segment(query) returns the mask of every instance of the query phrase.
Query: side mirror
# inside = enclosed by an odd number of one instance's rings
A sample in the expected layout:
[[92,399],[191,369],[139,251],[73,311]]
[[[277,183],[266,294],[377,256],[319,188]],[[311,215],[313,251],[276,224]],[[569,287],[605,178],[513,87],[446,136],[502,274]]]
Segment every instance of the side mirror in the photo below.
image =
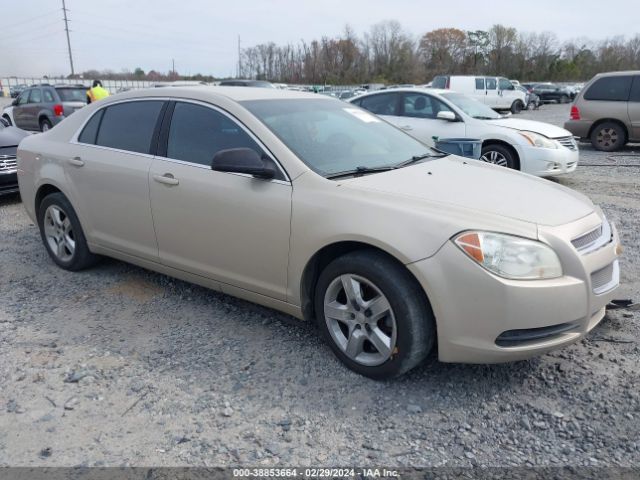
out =
[[18,98],[17,98],[13,100],[11,104],[13,106],[17,106],[18,104]]
[[442,120],[453,122],[457,121],[457,118],[454,112],[448,111],[439,111],[437,114],[436,118]]
[[273,166],[266,164],[259,154],[252,149],[246,148],[236,148],[218,151],[212,160],[211,169],[215,171],[234,173],[241,173],[248,174],[261,179],[270,179],[274,178],[276,172]]

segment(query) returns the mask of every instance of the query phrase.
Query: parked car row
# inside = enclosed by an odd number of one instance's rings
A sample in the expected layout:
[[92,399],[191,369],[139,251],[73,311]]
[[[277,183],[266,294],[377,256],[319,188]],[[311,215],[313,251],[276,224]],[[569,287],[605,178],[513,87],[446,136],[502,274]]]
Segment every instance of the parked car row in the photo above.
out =
[[572,172],[577,168],[579,154],[577,144],[569,131],[546,123],[511,118],[500,115],[487,105],[469,96],[448,90],[411,88],[374,92],[357,97],[350,102],[383,118],[424,143],[433,146],[436,138],[474,138],[482,140],[481,160],[536,175],[547,177]]

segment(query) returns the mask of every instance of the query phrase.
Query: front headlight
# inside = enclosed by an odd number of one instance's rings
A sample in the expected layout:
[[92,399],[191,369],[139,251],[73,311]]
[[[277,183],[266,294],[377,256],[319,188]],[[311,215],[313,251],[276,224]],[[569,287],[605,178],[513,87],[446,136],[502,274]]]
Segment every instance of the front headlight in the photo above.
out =
[[503,278],[522,280],[547,279],[556,278],[562,276],[562,268],[557,254],[548,246],[540,242],[514,236],[499,233],[476,231],[460,233],[453,242],[472,259],[489,271]]
[[549,138],[534,132],[526,131],[518,131],[518,133],[524,137],[528,142],[531,145],[535,147],[557,149],[559,144],[555,141]]

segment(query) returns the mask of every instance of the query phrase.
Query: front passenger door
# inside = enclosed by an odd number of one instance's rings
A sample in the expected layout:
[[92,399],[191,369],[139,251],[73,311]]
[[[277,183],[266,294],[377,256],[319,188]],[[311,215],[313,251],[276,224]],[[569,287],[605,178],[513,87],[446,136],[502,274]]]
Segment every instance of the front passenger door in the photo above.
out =
[[243,127],[225,113],[208,105],[178,101],[166,113],[171,120],[169,125],[165,122],[158,153],[151,166],[149,181],[153,219],[158,242],[160,261],[165,265],[212,279],[227,284],[276,299],[286,300],[292,187],[282,170],[274,180],[259,179],[245,174],[211,171],[211,162],[217,151],[233,148],[250,148],[267,157],[272,157]]
[[21,93],[17,99],[16,105],[13,110],[13,116],[15,123],[18,128],[24,129],[28,129],[25,116],[28,103],[29,95],[31,90],[26,90]]

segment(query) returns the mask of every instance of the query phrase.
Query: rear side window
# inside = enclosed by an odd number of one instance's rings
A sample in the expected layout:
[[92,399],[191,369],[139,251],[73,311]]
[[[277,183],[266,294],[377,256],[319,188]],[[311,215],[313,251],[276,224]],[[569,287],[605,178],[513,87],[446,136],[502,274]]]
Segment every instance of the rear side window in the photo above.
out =
[[396,94],[377,94],[362,98],[359,104],[361,107],[375,114],[382,115],[397,115],[398,100],[399,96]]
[[599,79],[592,84],[584,95],[584,99],[588,100],[609,101],[628,101],[630,92],[632,80],[633,77],[629,76],[613,76]]
[[95,144],[99,125],[100,125],[100,121],[104,112],[104,108],[94,115],[85,126],[78,138],[79,143]]
[[110,106],[105,109],[97,137],[97,145],[146,154],[150,153],[152,138],[158,121],[158,117],[164,102],[160,101],[134,101]]
[[432,82],[432,88],[441,89],[445,89],[446,87],[448,77],[444,76],[436,76]]
[[83,87],[82,89],[78,88],[61,88],[56,90],[63,102],[68,102],[75,101],[86,102],[86,91]]
[[640,76],[635,76],[633,80],[630,97],[630,101],[636,102],[640,102]]
[[42,98],[41,91],[40,89],[35,89],[31,91],[29,99],[29,103],[38,103],[42,102]]
[[264,153],[258,144],[238,125],[220,112],[204,106],[180,102],[175,105],[170,127],[167,148],[167,157],[174,159],[210,166],[214,155],[221,150],[236,148],[249,148],[261,155]]
[[485,88],[485,83],[484,78],[476,78],[475,81],[475,88],[478,90],[484,90]]

